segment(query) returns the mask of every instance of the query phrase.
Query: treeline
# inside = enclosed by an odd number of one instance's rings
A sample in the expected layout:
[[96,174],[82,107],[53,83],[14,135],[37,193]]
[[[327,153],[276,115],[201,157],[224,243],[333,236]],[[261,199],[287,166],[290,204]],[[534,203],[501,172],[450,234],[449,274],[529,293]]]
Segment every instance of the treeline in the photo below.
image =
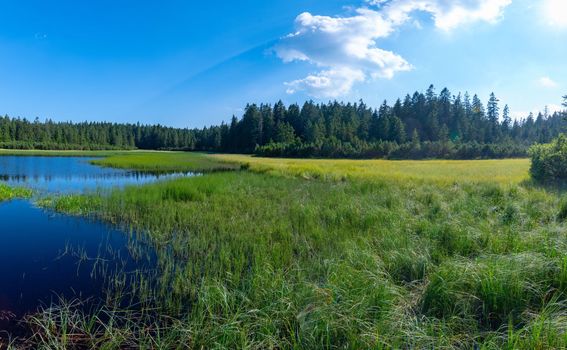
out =
[[0,117],[0,148],[23,149],[83,149],[87,150],[110,149],[167,149],[196,150],[198,130],[181,129],[154,125],[126,124],[100,122],[87,122],[79,123],[46,121],[41,123],[37,118],[32,123],[27,119],[6,117]]
[[405,158],[497,158],[526,156],[528,147],[535,143],[547,143],[557,136],[567,124],[560,113],[551,114],[546,111],[535,116],[531,114],[522,120],[511,120],[508,106],[500,107],[498,99],[493,93],[485,105],[476,94],[471,97],[468,93],[455,95],[445,88],[438,95],[432,85],[424,93],[416,92],[389,105],[386,101],[376,110],[361,102],[344,104],[337,101],[319,105],[309,100],[301,106],[294,104],[286,107],[281,101],[275,104],[248,105],[242,118],[233,117],[230,123],[199,129],[182,129],[153,125],[102,123],[63,123],[32,121],[5,117],[0,119],[0,148],[95,149],[166,149],[253,153],[265,156],[294,157]]

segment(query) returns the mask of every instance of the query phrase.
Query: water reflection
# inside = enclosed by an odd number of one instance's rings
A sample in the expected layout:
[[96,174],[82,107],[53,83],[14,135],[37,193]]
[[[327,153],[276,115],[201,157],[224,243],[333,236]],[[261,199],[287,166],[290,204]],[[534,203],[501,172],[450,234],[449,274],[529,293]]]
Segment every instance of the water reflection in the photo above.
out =
[[93,158],[69,157],[40,157],[0,156],[0,180],[5,182],[12,186],[24,186],[42,193],[75,193],[120,187],[128,185],[138,185],[183,176],[190,176],[190,173],[181,173],[159,174],[98,167],[89,163]]
[[[17,320],[27,313],[33,312],[41,305],[47,305],[61,297],[99,300],[104,297],[104,286],[115,271],[134,271],[142,268],[148,274],[155,262],[152,251],[132,234],[127,234],[100,222],[57,214],[37,208],[30,201],[16,200],[0,204],[0,305],[0,330],[12,329]],[[0,156],[0,180],[12,185],[32,188],[38,196],[62,193],[78,193],[144,183],[188,175],[181,173],[160,175],[97,167],[88,162],[94,158],[26,157]]]
[[[108,272],[134,270],[152,260],[148,255],[134,259],[129,251],[129,241],[132,237],[104,224],[83,219],[50,213],[35,207],[27,201],[19,200],[0,204],[0,238],[2,242],[0,249],[0,330],[7,326],[11,321],[37,309],[41,305],[47,305],[61,297],[67,299],[79,298],[84,299],[103,297],[106,276],[97,273],[97,266]],[[102,261],[106,266],[100,266]]]

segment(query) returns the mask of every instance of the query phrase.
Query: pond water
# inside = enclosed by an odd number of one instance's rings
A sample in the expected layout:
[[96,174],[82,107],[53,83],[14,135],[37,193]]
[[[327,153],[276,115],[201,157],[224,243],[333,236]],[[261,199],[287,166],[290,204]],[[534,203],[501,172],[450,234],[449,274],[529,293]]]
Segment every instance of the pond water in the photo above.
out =
[[[101,261],[105,261],[107,272],[119,268],[123,271],[134,270],[143,263],[131,257],[128,247],[132,236],[105,224],[82,218],[66,216],[38,208],[33,204],[33,200],[15,200],[0,203],[0,308],[0,331],[10,329],[16,320],[61,297],[68,300],[79,297],[95,299],[103,296],[105,279],[92,273]],[[150,182],[188,174],[153,175],[98,167],[89,164],[87,158],[33,157],[0,157],[0,180],[12,185],[32,188],[37,196],[91,191]]]
[[45,157],[11,156],[0,156],[0,180],[12,186],[23,186],[36,190],[39,194],[52,193],[66,193],[92,191],[99,189],[105,189],[153,182],[157,180],[189,175],[188,173],[156,174],[131,171],[119,169],[105,168],[92,165],[90,161],[96,158],[72,157]]

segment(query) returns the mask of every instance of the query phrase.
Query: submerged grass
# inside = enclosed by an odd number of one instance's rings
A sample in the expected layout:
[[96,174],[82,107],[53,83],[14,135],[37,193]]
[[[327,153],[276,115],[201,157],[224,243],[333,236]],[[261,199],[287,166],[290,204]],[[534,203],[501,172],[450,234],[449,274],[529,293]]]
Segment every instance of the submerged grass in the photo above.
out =
[[[454,162],[322,161],[270,160],[237,156],[214,156],[219,159],[248,163],[251,170],[185,178],[116,191],[104,196],[65,196],[43,203],[60,211],[92,216],[144,232],[156,251],[160,274],[151,284],[141,272],[129,292],[146,301],[141,310],[104,309],[91,315],[77,314],[72,305],[49,309],[32,320],[36,332],[30,341],[38,348],[70,348],[70,334],[81,334],[81,339],[97,339],[96,348],[247,348],[251,349],[390,348],[426,348],[539,349],[567,347],[567,234],[562,194],[522,184],[528,165],[526,160]],[[144,156],[140,159],[114,158],[112,165],[143,164],[170,169],[171,157],[159,162]],[[303,178],[343,179],[348,181],[307,180]]]

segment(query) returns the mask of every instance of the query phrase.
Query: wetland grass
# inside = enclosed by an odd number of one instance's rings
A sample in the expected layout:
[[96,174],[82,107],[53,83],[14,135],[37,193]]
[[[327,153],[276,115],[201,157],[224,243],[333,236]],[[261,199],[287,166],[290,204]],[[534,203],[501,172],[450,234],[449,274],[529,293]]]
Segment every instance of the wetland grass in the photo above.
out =
[[32,195],[32,191],[24,188],[14,188],[0,182],[0,202],[10,200],[16,198],[28,198]]
[[213,158],[220,161],[234,163],[239,163],[255,172],[281,176],[301,177],[309,179],[340,180],[348,179],[357,180],[389,179],[395,181],[432,181],[449,183],[457,181],[462,182],[517,183],[529,179],[529,171],[530,163],[529,159],[477,160],[451,160],[401,161],[383,160],[311,159],[265,158],[242,155],[212,154]]
[[130,153],[116,154],[93,161],[90,163],[101,166],[141,171],[160,172],[208,172],[232,170],[240,168],[235,162],[219,161],[203,153],[187,152],[151,152],[139,151]]
[[[562,194],[523,184],[529,163],[521,160],[476,163],[414,162],[398,163],[309,161],[298,166],[295,160],[277,160],[263,164],[261,159],[245,158],[250,170],[177,179],[138,187],[129,187],[101,196],[76,196],[56,198],[43,204],[61,211],[91,216],[144,233],[149,245],[155,248],[157,268],[152,275],[137,271],[128,290],[120,274],[113,277],[119,297],[134,295],[144,303],[142,308],[105,307],[100,311],[121,317],[76,316],[76,308],[63,306],[40,313],[31,322],[38,331],[32,341],[46,348],[56,348],[70,337],[61,331],[70,315],[81,320],[72,322],[74,334],[83,334],[82,339],[100,339],[95,347],[177,348],[319,349],[324,348],[427,348],[538,349],[567,347],[567,232],[563,218]],[[240,156],[223,156],[233,162]]]

